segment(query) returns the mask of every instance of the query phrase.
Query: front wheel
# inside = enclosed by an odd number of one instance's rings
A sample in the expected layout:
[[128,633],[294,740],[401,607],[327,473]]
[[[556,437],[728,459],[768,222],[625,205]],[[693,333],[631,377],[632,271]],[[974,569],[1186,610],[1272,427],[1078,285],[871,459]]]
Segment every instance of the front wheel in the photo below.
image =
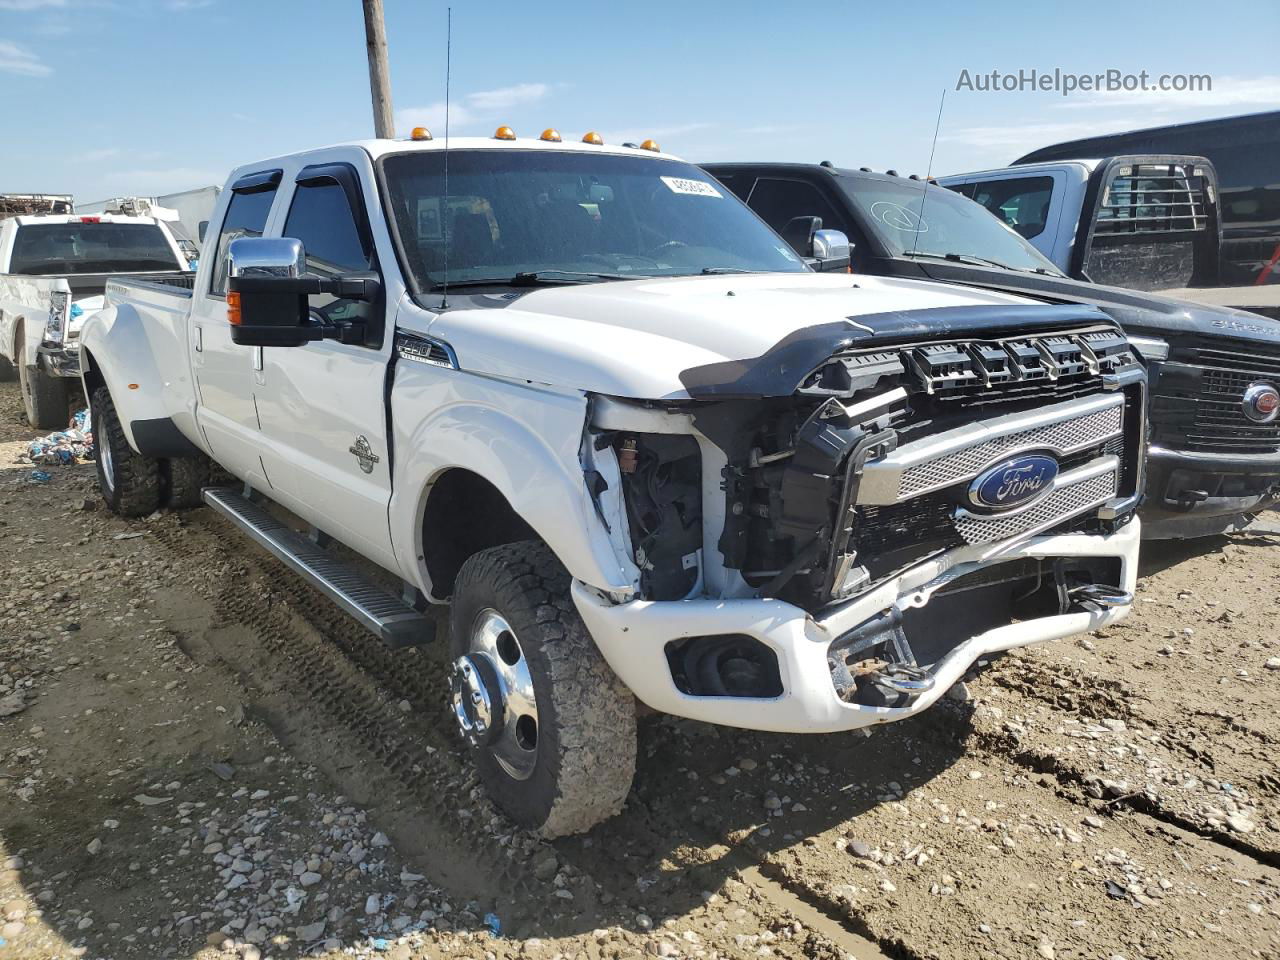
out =
[[108,507],[118,515],[132,517],[150,514],[160,506],[161,492],[161,466],[159,460],[142,456],[132,449],[125,436],[109,392],[105,386],[93,391],[90,405],[100,491]]
[[479,774],[494,802],[515,822],[548,838],[585,831],[620,811],[633,780],[636,755],[635,704],[630,692],[604,661],[569,598],[570,576],[544,543],[529,541],[489,548],[472,556],[459,571],[451,610],[452,698],[454,714],[466,740],[474,747]]

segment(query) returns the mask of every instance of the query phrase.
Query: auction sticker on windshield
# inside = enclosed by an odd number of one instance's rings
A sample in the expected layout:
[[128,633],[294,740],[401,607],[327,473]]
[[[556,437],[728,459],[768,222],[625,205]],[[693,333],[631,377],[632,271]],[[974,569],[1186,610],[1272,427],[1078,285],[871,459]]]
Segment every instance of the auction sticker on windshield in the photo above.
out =
[[707,182],[690,179],[662,176],[660,178],[672,192],[680,194],[722,198],[722,194],[713,186]]

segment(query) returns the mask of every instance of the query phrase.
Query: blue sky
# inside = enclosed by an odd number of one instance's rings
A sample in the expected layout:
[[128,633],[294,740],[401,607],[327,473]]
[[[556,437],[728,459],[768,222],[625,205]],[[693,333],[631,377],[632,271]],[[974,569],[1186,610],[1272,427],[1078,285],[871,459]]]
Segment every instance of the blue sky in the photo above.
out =
[[[940,174],[1008,163],[1026,149],[1094,132],[1280,108],[1280,67],[1275,60],[1275,14],[1259,19],[1261,7],[1169,2],[1144,7],[1147,24],[1135,27],[1114,3],[828,3],[523,2],[455,0],[454,11],[453,133],[486,135],[502,122],[531,137],[550,124],[574,138],[593,128],[612,141],[654,136],[665,149],[696,161],[754,159],[801,160],[925,172],[940,94],[948,90],[933,172]],[[0,0],[0,191],[72,192],[83,201],[130,194],[148,195],[223,181],[230,167],[261,157],[372,134],[360,0]],[[394,104],[402,131],[423,120],[442,133],[445,3],[434,0],[386,0]],[[957,92],[959,74],[1056,68],[1079,73],[1107,70],[1211,74],[1210,93],[1124,95]]]

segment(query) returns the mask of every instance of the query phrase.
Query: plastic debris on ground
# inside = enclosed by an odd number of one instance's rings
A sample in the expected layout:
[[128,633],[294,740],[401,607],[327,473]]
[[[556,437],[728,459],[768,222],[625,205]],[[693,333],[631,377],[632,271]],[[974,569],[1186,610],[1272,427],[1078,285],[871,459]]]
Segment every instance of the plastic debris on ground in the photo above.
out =
[[38,470],[34,470],[27,478],[29,483],[39,485],[48,484],[52,478],[50,474],[44,471]]
[[491,935],[496,937],[501,935],[501,925],[500,918],[494,913],[486,913],[483,918],[483,921],[489,929]]
[[[55,432],[31,441],[24,452],[19,456],[18,462],[39,465],[68,465],[92,461],[94,457],[94,440],[88,424],[88,409],[76,413],[66,430]],[[47,474],[45,480],[36,480],[33,472],[32,482],[47,482]]]

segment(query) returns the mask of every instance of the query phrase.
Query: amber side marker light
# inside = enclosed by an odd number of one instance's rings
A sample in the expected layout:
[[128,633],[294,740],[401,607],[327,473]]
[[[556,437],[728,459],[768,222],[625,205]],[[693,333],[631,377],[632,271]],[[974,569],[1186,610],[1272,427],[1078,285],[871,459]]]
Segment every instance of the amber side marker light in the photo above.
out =
[[652,139],[646,139],[640,144],[640,148],[656,152],[660,152],[661,149],[658,143]]
[[559,132],[553,128],[548,128],[543,131],[539,139],[543,141],[554,142],[561,142],[562,138]]
[[410,139],[413,141],[431,141],[433,138],[431,133],[427,127],[413,127]]
[[600,134],[593,131],[584,135],[581,142],[593,145],[603,145],[604,141]]
[[241,301],[240,293],[236,291],[232,291],[227,293],[227,314],[228,322],[232,325],[240,325],[242,320]]
[[497,128],[494,135],[494,139],[510,141],[516,139],[515,133],[511,127],[503,125]]

